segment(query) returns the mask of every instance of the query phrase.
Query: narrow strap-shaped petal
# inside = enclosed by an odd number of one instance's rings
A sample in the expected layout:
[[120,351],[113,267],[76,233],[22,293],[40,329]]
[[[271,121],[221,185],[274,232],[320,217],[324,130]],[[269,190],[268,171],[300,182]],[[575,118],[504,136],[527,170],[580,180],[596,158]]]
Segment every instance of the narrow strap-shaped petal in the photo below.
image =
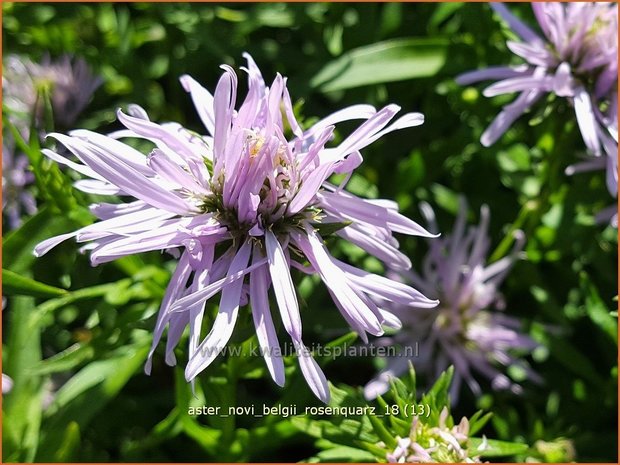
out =
[[190,206],[182,199],[176,195],[164,189],[140,173],[100,148],[90,145],[86,142],[81,140],[54,133],[49,135],[57,139],[75,154],[80,154],[80,158],[94,170],[110,182],[135,197],[161,209],[184,215],[191,211]]
[[[178,133],[179,124],[171,125],[162,125],[124,114],[121,109],[117,109],[117,117],[121,123],[125,125],[126,127],[140,136],[166,145],[173,151],[185,158],[195,156],[194,148],[187,138],[183,137]],[[178,131],[172,130],[173,127]]]
[[369,253],[382,261],[391,268],[401,270],[406,270],[411,268],[412,264],[409,258],[395,247],[389,244],[382,239],[374,236],[360,229],[350,226],[342,229],[336,232],[337,235],[357,245]]
[[[97,248],[91,254],[91,262],[96,265],[110,261],[120,256],[155,250],[163,250],[168,248],[181,246],[185,239],[192,237],[189,228],[200,226],[203,219],[199,216],[179,219],[166,220],[158,228],[125,237],[119,236],[120,238]],[[215,224],[209,229],[201,229],[202,236],[210,235],[218,242],[228,236],[226,228]]]
[[369,200],[362,199],[344,191],[330,192],[326,191],[322,191],[318,196],[321,203],[338,213],[355,221],[365,222],[380,227],[385,227],[395,232],[411,235],[426,237],[438,237],[438,235],[431,233],[415,222],[401,214],[396,210]]
[[181,75],[180,81],[185,91],[190,93],[194,105],[205,127],[212,136],[214,134],[215,122],[213,103],[214,98],[210,92],[202,86],[189,75]]
[[[253,319],[260,348],[269,372],[274,382],[280,386],[283,386],[285,381],[285,374],[283,361],[279,351],[280,347],[277,335],[272,318],[269,306],[268,289],[270,285],[267,266],[262,266],[251,272],[250,279],[250,303],[252,310]],[[258,262],[261,258],[259,253],[259,249],[255,246],[253,261]]]
[[373,106],[364,104],[358,104],[342,109],[315,123],[306,133],[315,134],[322,131],[327,127],[345,121],[360,119],[367,119],[373,116],[377,111]]
[[[191,381],[213,361],[225,347],[232,335],[238,314],[243,283],[243,280],[236,280],[223,288],[218,314],[209,333],[198,347],[194,355],[189,361],[185,370],[185,377],[187,381]],[[244,270],[248,264],[252,247],[250,242],[245,242],[240,248],[232,262],[228,272],[230,276]]]
[[367,272],[336,259],[334,261],[345,273],[348,279],[359,289],[367,293],[386,300],[419,307],[424,308],[434,308],[440,301],[429,299],[420,292],[413,288],[404,284],[379,275]]
[[530,68],[527,66],[512,67],[504,66],[497,66],[495,67],[489,67],[484,69],[466,72],[457,76],[454,80],[460,85],[466,85],[485,80],[506,79],[521,76],[525,74],[531,74]]
[[305,225],[306,234],[298,233],[293,234],[296,243],[304,253],[310,262],[318,272],[322,280],[332,291],[346,313],[363,329],[373,335],[382,335],[384,331],[378,318],[350,286],[343,271],[333,262],[317,233],[308,225]]
[[176,366],[176,358],[174,352],[174,350],[178,344],[189,322],[189,314],[187,313],[181,314],[178,313],[170,315],[170,320],[168,326],[168,331],[165,352],[165,361],[168,366]]
[[40,257],[46,254],[50,250],[66,240],[76,236],[77,232],[72,232],[65,234],[59,235],[45,240],[36,245],[34,249],[33,253],[36,257]]
[[187,171],[168,157],[165,152],[159,149],[154,149],[149,156],[147,163],[155,172],[165,180],[180,188],[184,188],[196,193],[208,194],[209,192],[206,188],[199,184],[195,178]]
[[552,89],[553,83],[553,78],[550,76],[543,76],[539,77],[527,76],[507,79],[496,83],[484,89],[483,94],[486,97],[493,97],[501,94],[533,90],[548,91]]
[[501,16],[503,20],[507,22],[511,29],[524,40],[530,42],[540,42],[542,40],[533,30],[514,15],[513,15],[503,3],[499,2],[493,2],[489,4],[493,10]]
[[329,157],[326,152],[324,161],[322,156],[321,162],[334,161],[338,161],[348,154],[352,152],[360,150],[372,142],[372,137],[387,125],[388,123],[401,108],[397,105],[391,104],[383,108],[369,118],[351,134],[336,148],[329,152]]
[[228,285],[241,279],[253,270],[267,263],[267,259],[265,258],[255,263],[250,266],[240,271],[234,273],[230,273],[225,277],[213,282],[201,290],[183,297],[174,303],[169,312],[180,312],[185,311],[191,306],[198,302],[206,300],[221,291],[223,287]]
[[[191,359],[197,351],[200,341],[202,323],[205,309],[206,301],[200,302],[193,306],[189,310],[189,358]],[[200,262],[199,267],[196,271],[192,284],[191,292],[195,292],[207,286],[210,280],[210,270],[214,261],[215,248],[215,244],[210,244],[201,248],[202,256]]]
[[498,140],[516,119],[522,115],[525,111],[543,95],[543,91],[538,90],[523,91],[511,104],[506,105],[484,132],[481,137],[481,144],[488,147]]
[[329,388],[326,377],[308,349],[304,346],[302,342],[293,340],[296,349],[299,362],[302,373],[312,391],[322,402],[327,403],[329,402],[330,396]]
[[576,91],[574,99],[575,114],[582,137],[586,145],[591,152],[596,155],[600,155],[601,148],[600,141],[597,134],[596,127],[596,120],[590,95],[583,87],[579,87]]
[[153,340],[144,369],[147,374],[150,374],[152,366],[152,357],[167,324],[170,318],[169,313],[169,309],[171,304],[184,290],[192,270],[189,264],[189,254],[184,252],[181,257],[167,287],[162,301],[153,333]]
[[511,41],[507,41],[506,44],[509,50],[510,50],[516,55],[522,58],[531,65],[536,66],[541,66],[547,68],[553,68],[557,63],[558,58],[542,44],[534,44]]
[[73,183],[73,187],[83,192],[93,194],[99,195],[103,195],[118,196],[127,195],[123,190],[106,181],[101,181],[94,179],[83,179],[77,181]]
[[281,245],[275,235],[270,229],[265,230],[265,241],[270,273],[274,290],[282,318],[286,331],[290,334],[293,339],[300,339],[302,332],[302,325],[296,293],[292,281],[288,264]]
[[105,178],[87,166],[82,164],[76,163],[48,149],[43,149],[42,153],[52,160],[69,167],[75,171],[94,179],[106,182]]
[[221,166],[224,162],[225,150],[230,132],[232,123],[234,104],[236,93],[236,77],[233,70],[229,67],[225,67],[225,72],[221,77],[217,84],[214,96],[214,106],[215,124],[213,138],[214,136],[214,159],[216,163],[215,172],[218,173]]
[[304,180],[301,187],[291,202],[289,203],[287,211],[289,215],[293,215],[304,209],[314,197],[325,180],[332,174],[334,167],[334,162],[326,162],[321,165],[315,170],[310,173]]
[[110,137],[86,130],[76,130],[69,132],[70,136],[79,138],[113,155],[127,165],[146,176],[151,176],[155,173],[147,166],[145,155],[128,145]]

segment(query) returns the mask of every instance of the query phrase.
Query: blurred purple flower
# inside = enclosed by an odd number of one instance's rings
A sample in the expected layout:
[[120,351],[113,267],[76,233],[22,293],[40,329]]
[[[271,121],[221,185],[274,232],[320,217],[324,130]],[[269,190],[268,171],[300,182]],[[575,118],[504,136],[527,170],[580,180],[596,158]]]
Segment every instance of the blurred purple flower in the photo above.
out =
[[[101,79],[92,75],[85,61],[81,59],[72,60],[69,56],[64,56],[55,62],[46,57],[41,63],[35,63],[24,57],[10,54],[4,61],[2,79],[3,103],[8,119],[25,141],[29,140],[34,115],[34,123],[37,130],[43,130],[44,107],[41,98],[42,92],[49,92],[55,124],[65,127],[71,126],[91,97],[96,88],[102,83]],[[20,225],[23,214],[32,215],[37,211],[35,197],[27,189],[34,181],[34,176],[29,169],[29,160],[25,154],[18,152],[13,136],[5,128],[2,149],[3,171],[2,183],[3,191],[3,214],[7,217],[9,228],[14,229]]]
[[[30,127],[32,113],[36,115],[36,124],[40,129],[43,122],[44,107],[40,97],[42,92],[49,92],[55,125],[63,127],[70,127],[90,100],[94,92],[102,84],[102,79],[92,74],[86,62],[82,59],[75,59],[65,55],[54,61],[47,56],[39,63],[33,62],[27,58],[16,55],[9,55],[4,62],[2,79],[3,95],[3,102],[10,111],[11,121],[20,129],[26,129]],[[20,119],[21,125],[14,121]]]
[[[378,111],[369,105],[357,105],[340,110],[303,131],[295,119],[285,78],[278,74],[269,88],[251,57],[246,54],[249,90],[241,106],[236,110],[237,77],[231,67],[223,65],[224,72],[213,95],[188,76],[180,78],[210,136],[199,136],[174,123],[160,125],[150,121],[143,109],[132,105],[128,115],[119,110],[118,117],[126,128],[108,137],[84,130],[72,131],[71,136],[52,134],[83,163],[77,163],[46,149],[45,155],[91,178],[77,182],[76,187],[92,193],[131,196],[138,200],[126,204],[93,204],[92,210],[102,221],[68,234],[50,239],[36,246],[36,255],[41,255],[71,236],[87,244],[94,265],[144,251],[182,248],[180,259],[162,302],[146,371],[150,372],[152,354],[167,325],[166,362],[176,364],[173,350],[189,324],[189,359],[184,376],[190,382],[214,360],[231,338],[240,306],[250,303],[259,343],[271,376],[278,385],[284,384],[284,367],[269,306],[268,290],[272,286],[284,326],[296,347],[302,373],[316,396],[326,402],[330,396],[325,376],[303,343],[300,310],[290,271],[291,267],[321,276],[345,320],[366,340],[366,334],[383,335],[383,326],[399,325],[392,314],[377,307],[369,296],[377,296],[406,305],[430,308],[437,304],[409,286],[364,271],[334,259],[325,247],[320,231],[330,229],[385,262],[390,268],[407,269],[412,264],[399,250],[392,232],[429,237],[433,236],[422,227],[398,213],[395,202],[362,199],[326,181],[333,172],[348,175],[363,161],[359,151],[389,132],[422,124],[422,114],[410,113],[389,124],[400,108],[392,104]],[[206,300],[221,291],[219,311],[205,340],[199,341]],[[365,121],[337,146],[326,148],[336,123],[359,118]],[[147,157],[117,139],[126,137],[145,138],[157,146]],[[285,138],[285,120],[294,136],[290,141]]]
[[3,139],[2,150],[2,211],[6,218],[10,229],[16,229],[21,223],[21,219],[24,214],[33,215],[36,211],[36,202],[34,196],[26,188],[34,182],[34,174],[28,169],[29,161],[26,155],[16,153],[13,144],[12,138],[7,136]]
[[617,86],[618,62],[618,30],[617,5],[612,3],[577,2],[564,4],[555,2],[534,2],[532,7],[544,37],[538,34],[516,17],[501,3],[491,3],[491,7],[504,19],[522,41],[507,41],[508,49],[527,62],[524,66],[501,66],[464,73],[457,78],[458,83],[464,85],[483,80],[501,79],[484,90],[483,94],[488,97],[509,93],[520,92],[516,100],[504,108],[481,137],[481,144],[489,146],[499,139],[512,123],[546,93],[553,93],[558,96],[567,98],[574,107],[578,125],[587,148],[595,155],[600,154],[601,141],[596,127],[601,124],[609,131],[599,108],[613,103]]
[[[413,311],[399,304],[387,305],[401,321],[403,326],[399,332],[386,340],[385,344],[395,344],[405,348],[419,343],[416,352],[404,350],[396,357],[388,359],[387,368],[365,387],[366,398],[371,399],[389,390],[389,379],[406,373],[409,359],[417,371],[435,379],[450,365],[454,365],[455,371],[451,392],[453,402],[457,397],[463,379],[475,394],[482,392],[474,376],[473,370],[490,379],[493,389],[509,389],[517,394],[522,389],[505,375],[497,366],[520,366],[534,381],[539,379],[516,355],[531,352],[537,345],[532,339],[520,332],[520,321],[490,308],[503,309],[504,303],[498,288],[517,259],[524,244],[524,235],[520,230],[515,235],[516,241],[510,254],[489,265],[485,262],[491,244],[488,235],[489,211],[486,206],[482,206],[480,225],[466,229],[467,204],[461,197],[460,210],[452,234],[430,242],[430,249],[423,263],[423,277],[412,271],[401,271],[394,278],[400,276],[428,295],[440,299],[439,307],[433,311],[423,310]],[[432,229],[436,229],[434,213],[429,204],[422,204],[422,210]]]

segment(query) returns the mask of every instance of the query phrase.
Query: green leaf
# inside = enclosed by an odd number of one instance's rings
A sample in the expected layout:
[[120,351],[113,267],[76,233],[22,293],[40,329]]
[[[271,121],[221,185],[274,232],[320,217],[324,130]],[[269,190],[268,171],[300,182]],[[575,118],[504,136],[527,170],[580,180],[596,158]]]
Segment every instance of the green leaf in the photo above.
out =
[[66,290],[51,286],[20,275],[9,270],[2,269],[2,291],[5,296],[20,295],[24,295],[36,297],[55,297],[66,294]]
[[12,378],[14,383],[11,392],[3,398],[3,462],[30,462],[34,460],[38,444],[41,419],[44,381],[41,377],[33,376],[27,370],[39,363],[41,356],[40,328],[33,324],[32,308],[34,303],[32,297],[15,297],[10,302],[9,322],[7,326],[8,332],[5,363],[2,370]]
[[482,457],[495,457],[510,456],[525,453],[529,448],[528,444],[508,442],[497,440],[486,440],[486,447],[481,452],[476,450],[482,445],[485,440],[480,438],[470,438],[469,455],[479,455]]
[[73,222],[60,215],[54,215],[46,208],[41,208],[38,213],[29,219],[19,228],[13,231],[6,236],[3,241],[3,267],[17,273],[21,273],[27,270],[36,259],[33,254],[34,247],[43,240],[68,231],[76,226]]
[[33,321],[38,323],[40,321],[47,315],[74,302],[85,299],[103,296],[115,289],[123,288],[124,284],[130,280],[129,278],[115,282],[90,287],[68,292],[60,297],[54,298],[42,303],[33,309]]
[[585,295],[585,306],[587,314],[593,323],[613,340],[616,345],[618,341],[618,325],[617,318],[614,318],[601,297],[597,289],[588,277],[586,273],[581,273],[580,277],[581,285]]
[[326,237],[333,234],[342,229],[352,224],[352,221],[342,221],[344,222],[322,223],[313,223],[313,227],[317,230],[322,237]]
[[95,352],[93,347],[89,345],[74,344],[65,350],[47,359],[40,362],[31,369],[31,374],[42,375],[71,370],[86,360],[91,359]]
[[385,443],[388,448],[395,448],[397,444],[396,440],[388,430],[380,419],[370,414],[367,418],[368,418],[372,425],[374,431],[381,440]]
[[363,462],[375,462],[376,460],[373,454],[367,451],[345,446],[336,446],[336,447],[319,452],[315,457],[321,462],[352,462],[356,463]]
[[61,441],[58,446],[58,450],[56,451],[52,460],[54,462],[60,463],[71,462],[80,445],[80,430],[79,425],[73,421],[68,424]]
[[475,435],[479,431],[480,431],[493,415],[491,411],[485,414],[484,415],[482,410],[479,410],[473,415],[469,418],[469,422],[470,426],[469,433],[471,435]]
[[82,431],[105,407],[112,400],[135,373],[140,370],[148,353],[149,346],[148,337],[130,345],[124,346],[113,352],[109,358],[92,362],[77,373],[57,392],[53,402],[46,412],[45,430],[47,434],[42,439],[37,461],[49,461],[53,459],[65,433],[65,426],[74,421]]
[[574,348],[572,344],[560,337],[552,337],[549,342],[550,354],[569,370],[575,374],[589,380],[593,385],[598,386],[604,385],[604,380],[597,372],[591,360],[586,356]]
[[310,86],[324,92],[343,90],[373,84],[434,76],[443,66],[446,60],[449,41],[443,39],[409,38],[407,39],[393,39],[354,49],[344,54],[340,57],[324,66],[310,81]]
[[455,214],[459,211],[459,195],[454,191],[442,185],[438,184],[434,184],[431,186],[431,190],[434,196],[434,199],[437,204],[450,213]]

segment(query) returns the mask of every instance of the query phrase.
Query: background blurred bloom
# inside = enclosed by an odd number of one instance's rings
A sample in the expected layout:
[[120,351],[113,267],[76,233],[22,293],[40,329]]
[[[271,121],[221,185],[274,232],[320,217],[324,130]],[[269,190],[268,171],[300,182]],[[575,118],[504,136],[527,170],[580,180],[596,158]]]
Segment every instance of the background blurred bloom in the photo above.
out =
[[521,93],[512,103],[506,106],[482,135],[481,143],[486,146],[493,145],[514,121],[546,93],[553,93],[560,97],[566,97],[574,108],[577,121],[586,146],[595,155],[600,154],[602,141],[596,128],[600,125],[614,136],[617,146],[617,126],[614,134],[602,115],[601,109],[607,106],[613,107],[617,117],[617,108],[615,104],[618,66],[617,60],[618,40],[617,4],[609,3],[579,2],[563,4],[552,2],[536,2],[531,5],[544,36],[543,38],[516,17],[501,3],[492,3],[491,7],[504,19],[522,41],[507,41],[508,48],[527,63],[524,65],[512,67],[504,66],[469,72],[459,76],[456,81],[463,85],[483,80],[501,79],[483,91],[487,97],[516,92]]
[[[27,58],[16,55],[10,55],[4,60],[2,81],[3,93],[3,103],[9,110],[9,115],[13,123],[21,129],[29,127],[34,112],[36,126],[41,129],[44,117],[44,93],[49,95],[55,126],[67,128],[73,124],[79,114],[89,102],[94,92],[103,82],[101,78],[93,74],[84,60],[80,58],[73,58],[68,55],[64,55],[55,61],[46,56],[40,63],[33,62]],[[15,121],[17,120],[22,121],[19,126]]]
[[[53,62],[48,57],[39,63],[34,63],[27,58],[16,55],[10,55],[4,60],[2,81],[3,97],[3,112],[25,141],[29,142],[31,130],[45,131],[45,99],[47,94],[51,106],[54,126],[68,127],[74,123],[78,115],[84,108],[102,80],[92,74],[84,60],[80,59],[71,59],[68,54]],[[3,212],[11,229],[19,227],[23,214],[32,215],[37,211],[35,198],[28,188],[34,181],[34,176],[29,167],[30,163],[28,157],[19,151],[12,134],[5,124],[4,129],[2,150],[3,168],[2,184],[3,190]]]
[[[373,398],[388,390],[390,377],[400,377],[406,370],[410,359],[418,373],[424,373],[432,380],[450,365],[455,367],[454,382],[450,390],[454,402],[463,379],[475,394],[481,394],[480,386],[474,377],[474,370],[489,379],[493,388],[520,392],[521,388],[507,377],[497,366],[520,365],[533,380],[539,377],[515,356],[529,352],[537,345],[532,339],[519,332],[521,324],[517,319],[492,310],[492,306],[503,309],[503,301],[497,289],[517,258],[524,244],[524,235],[519,231],[516,235],[516,241],[511,254],[487,266],[486,261],[490,245],[488,234],[489,211],[486,206],[482,206],[480,225],[466,229],[467,203],[461,198],[459,215],[451,234],[429,242],[430,249],[424,261],[422,277],[412,271],[398,272],[404,280],[412,283],[426,294],[439,299],[441,305],[434,311],[408,309],[397,305],[387,305],[402,321],[403,329],[386,341],[406,348],[419,341],[419,358],[410,358],[402,355],[388,360],[388,367],[364,388],[366,397]],[[433,229],[437,229],[434,214],[429,204],[422,204],[422,211]]]
[[21,219],[24,214],[31,215],[36,212],[36,202],[34,196],[26,188],[34,182],[34,174],[28,169],[29,161],[26,155],[16,153],[11,136],[4,137],[2,148],[2,211],[8,222],[9,228],[13,229],[18,227],[21,223]]
[[[346,321],[366,340],[366,334],[383,335],[383,325],[396,327],[400,324],[392,314],[377,307],[370,296],[429,309],[437,304],[409,286],[364,271],[332,258],[322,240],[321,229],[333,231],[384,261],[391,268],[408,269],[412,263],[400,252],[392,232],[431,237],[425,229],[398,213],[396,203],[381,200],[363,200],[343,190],[344,181],[339,187],[326,182],[331,173],[350,174],[362,161],[360,150],[391,131],[422,124],[422,114],[407,114],[388,125],[400,108],[392,104],[378,111],[368,105],[357,105],[340,110],[303,131],[294,116],[285,78],[278,74],[270,87],[266,87],[261,74],[251,57],[246,54],[250,88],[240,108],[236,111],[237,75],[227,65],[213,95],[188,76],[181,77],[210,136],[198,136],[173,123],[159,125],[150,121],[143,109],[133,106],[128,115],[119,110],[118,118],[127,128],[108,137],[84,130],[72,131],[71,136],[52,134],[84,163],[77,163],[49,150],[43,151],[51,159],[67,165],[92,179],[80,181],[75,186],[90,193],[130,195],[138,199],[132,203],[92,205],[92,210],[102,221],[74,232],[44,241],[35,249],[38,256],[71,236],[87,244],[94,265],[132,254],[151,250],[184,249],[161,306],[146,371],[150,371],[152,354],[167,325],[166,362],[175,364],[173,351],[187,325],[190,329],[189,360],[184,376],[190,382],[216,358],[231,338],[240,307],[249,301],[259,341],[270,373],[277,385],[284,385],[284,366],[269,306],[268,289],[273,288],[282,321],[298,352],[301,370],[316,396],[327,402],[329,394],[326,378],[303,343],[300,311],[290,267],[320,275]],[[200,335],[206,300],[221,291],[220,309],[209,333],[201,343]],[[334,124],[353,119],[366,120],[336,147],[325,148],[334,131]],[[116,138],[137,137],[150,140],[157,146],[147,158]],[[294,136],[289,142],[285,137],[284,117]]]

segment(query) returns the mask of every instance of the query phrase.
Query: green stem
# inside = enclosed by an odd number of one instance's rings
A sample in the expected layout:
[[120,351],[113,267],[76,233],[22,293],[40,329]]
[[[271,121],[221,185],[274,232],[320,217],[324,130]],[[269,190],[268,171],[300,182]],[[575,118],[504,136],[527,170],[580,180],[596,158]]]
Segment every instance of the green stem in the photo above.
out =
[[509,230],[498,246],[496,248],[491,255],[489,259],[489,263],[495,262],[507,254],[514,239],[514,233],[522,227],[532,212],[538,208],[539,202],[527,201],[522,206],[516,219],[511,226]]
[[551,206],[551,198],[559,190],[564,175],[562,170],[563,154],[568,151],[564,148],[573,142],[572,131],[567,130],[566,124],[559,125],[552,118],[545,133],[553,134],[553,143],[542,163],[542,186],[539,198],[528,200],[523,204],[515,220],[506,235],[491,255],[489,261],[491,263],[498,260],[507,254],[513,241],[513,233],[521,228],[527,237],[531,237],[531,235],[539,225],[543,216]]

